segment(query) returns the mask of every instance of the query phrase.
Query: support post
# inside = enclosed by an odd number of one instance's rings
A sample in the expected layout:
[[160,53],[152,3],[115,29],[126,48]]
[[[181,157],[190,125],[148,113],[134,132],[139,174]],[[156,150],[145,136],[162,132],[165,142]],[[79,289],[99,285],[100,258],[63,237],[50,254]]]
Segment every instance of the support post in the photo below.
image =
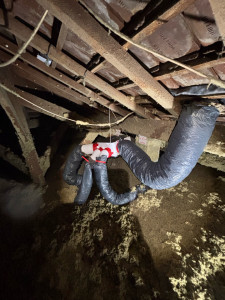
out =
[[8,116],[13,125],[15,130],[18,137],[19,142],[22,149],[23,155],[25,159],[27,167],[29,168],[30,174],[33,181],[38,184],[43,185],[45,184],[45,180],[44,175],[40,166],[39,158],[35,148],[31,133],[30,132],[22,106],[17,103],[16,100],[11,100],[7,93],[2,89],[0,87],[0,103]]

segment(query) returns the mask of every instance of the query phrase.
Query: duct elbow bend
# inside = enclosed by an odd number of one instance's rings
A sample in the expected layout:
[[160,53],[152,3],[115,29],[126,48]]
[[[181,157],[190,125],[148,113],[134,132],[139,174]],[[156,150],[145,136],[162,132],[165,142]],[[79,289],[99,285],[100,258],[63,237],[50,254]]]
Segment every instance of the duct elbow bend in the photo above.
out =
[[83,175],[79,175],[78,172],[81,165],[83,159],[82,156],[81,146],[80,145],[76,146],[69,156],[66,163],[63,174],[63,178],[66,183],[70,185],[74,185],[79,187],[79,189],[74,201],[77,204],[84,204],[88,198],[89,195],[92,187],[93,182],[92,175],[92,171],[91,166],[89,162],[85,164]]
[[151,188],[159,190],[172,187],[178,184],[188,176],[197,163],[210,137],[215,126],[216,120],[219,115],[219,111],[214,106],[198,106],[193,105],[184,107],[175,128],[170,137],[167,149],[157,162],[152,162],[148,155],[141,149],[130,141],[123,140],[119,142],[118,147],[121,156],[127,163],[137,178],[144,184]]
[[[106,163],[95,163],[94,168],[96,183],[102,196],[109,202],[114,205],[123,205],[128,203],[136,199],[140,193],[142,193],[146,192],[148,188],[145,186],[137,186],[133,189],[128,192],[121,194],[119,194],[114,191],[109,183],[108,178],[107,166]],[[108,161],[107,160],[107,156],[102,156],[97,160],[104,162]]]

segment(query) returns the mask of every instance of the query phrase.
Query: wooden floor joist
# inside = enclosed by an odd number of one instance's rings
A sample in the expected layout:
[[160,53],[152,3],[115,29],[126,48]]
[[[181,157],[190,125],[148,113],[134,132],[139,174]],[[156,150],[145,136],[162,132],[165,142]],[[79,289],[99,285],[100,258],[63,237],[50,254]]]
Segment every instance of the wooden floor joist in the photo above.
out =
[[[181,0],[176,3],[169,9],[167,10],[159,16],[156,16],[156,19],[136,34],[134,36],[132,39],[134,42],[139,43],[146,37],[150,35],[156,31],[161,26],[177,15],[179,14],[196,1],[194,0]],[[102,68],[104,67],[105,61],[102,62],[92,69],[92,72],[96,73],[97,72]],[[123,46],[123,47],[126,51],[130,48],[131,44],[127,41]]]
[[[24,91],[20,90],[21,89],[14,87],[16,86],[12,87],[8,84],[7,79],[5,79],[1,78],[1,82],[7,87],[11,89],[24,98],[30,102],[27,102],[22,99],[18,97],[14,99],[21,105],[31,109],[47,115],[56,119],[60,121],[66,121],[65,119],[60,117],[60,116],[64,117],[68,117],[72,119],[74,119],[74,121],[79,120],[86,122],[93,123],[90,119],[82,117],[77,113],[55,104],[45,100],[41,98]],[[69,122],[69,125],[74,126],[75,123]],[[17,81],[14,77],[14,83],[17,84]],[[38,106],[42,107],[41,108],[37,107]],[[40,109],[43,108],[44,110]],[[46,112],[49,111],[50,113]],[[33,103],[34,105],[31,104]]]
[[57,129],[53,134],[53,136],[49,144],[48,145],[46,150],[43,156],[40,157],[40,161],[41,167],[45,175],[50,165],[51,167],[51,163],[63,139],[68,128],[68,124],[64,123],[60,123],[60,124]]
[[[133,111],[139,115],[145,118],[154,118],[154,115],[151,114],[151,112],[132,102],[129,97],[118,91],[105,81],[89,71],[84,67],[72,59],[61,51],[57,50],[54,46],[49,47],[49,43],[44,39],[40,36],[36,35],[32,41],[31,44],[34,48],[42,53],[48,53],[49,58],[53,60],[60,65],[66,69],[74,74],[79,76],[84,77],[86,82],[91,84],[111,98],[117,101],[124,106]],[[17,36],[25,42],[31,34],[32,30],[27,27],[23,24],[13,18],[8,17],[10,32]],[[0,22],[3,21],[0,14]]]
[[215,17],[215,20],[221,36],[222,38],[223,44],[225,45],[225,9],[225,4],[224,0],[209,0],[213,13]]
[[[54,114],[56,114],[62,116],[66,116],[71,114],[72,112],[66,109],[55,104],[53,104],[39,97],[33,95],[27,92],[22,91],[19,89],[15,87],[14,86],[13,90],[20,95],[29,101],[36,105],[40,106],[44,109],[48,110]],[[23,106],[47,115],[53,117],[52,113],[51,115],[41,109],[17,97],[16,100],[19,104]],[[54,117],[55,118],[61,121],[63,121],[65,120],[57,116],[54,116]],[[6,84],[5,84],[6,86],[8,85]]]
[[9,95],[2,89],[0,89],[0,103],[4,109],[10,120],[13,125],[18,137],[19,142],[22,149],[23,154],[26,164],[29,169],[32,180],[37,184],[44,185],[45,183],[44,175],[40,166],[39,158],[37,153],[35,147],[26,119],[25,115],[23,111],[23,107]]
[[[16,62],[12,64],[14,70],[19,76],[34,82],[39,85],[45,88],[55,94],[65,98],[76,104],[80,105],[83,103],[90,105],[90,100],[86,97],[67,87],[48,76],[47,76],[24,63],[19,61]],[[0,56],[3,61],[7,61],[11,56],[5,53],[0,50]],[[93,107],[97,108],[97,104],[93,102]]]
[[176,109],[172,95],[150,75],[130,54],[123,49],[117,41],[113,39],[103,27],[79,4],[75,1],[71,0],[64,2],[60,0],[38,0],[39,5],[40,4],[67,26],[78,36],[93,48],[98,53],[134,82],[146,93],[151,97],[165,109],[176,116],[177,114],[178,106]]
[[[114,106],[110,101],[99,95],[83,85],[78,83],[74,80],[68,76],[52,68],[48,67],[42,62],[30,54],[28,53],[24,53],[26,54],[22,54],[20,58],[25,62],[43,72],[49,76],[64,84],[72,89],[73,89],[77,91],[90,99],[90,102],[95,102],[100,104],[108,109],[110,107],[111,110],[116,113],[122,116],[124,116],[130,112],[118,106]],[[0,48],[14,55],[18,51],[18,47],[14,44],[5,38],[0,36]]]
[[126,96],[117,90],[100,78],[91,72],[87,70],[76,62],[60,51],[59,51],[54,47],[51,46],[49,51],[49,55],[53,60],[62,65],[62,60],[63,62],[63,66],[68,70],[76,75],[83,76],[85,81],[96,87],[104,93],[118,101],[121,104],[125,106],[139,115],[146,118],[154,118],[154,117],[151,113],[140,106],[135,104],[133,101],[131,101],[130,97]]
[[[219,65],[224,64],[225,64],[225,57],[221,57],[223,58],[217,58],[217,59],[201,63],[195,64],[197,65],[192,65],[192,68],[196,70],[202,70],[204,74],[204,69],[212,68]],[[154,77],[157,81],[169,79],[174,77],[175,76],[181,76],[189,73],[189,71],[185,69],[181,69],[183,70],[173,71],[169,71],[165,74],[154,76]],[[123,90],[134,87],[137,85],[134,83],[129,83],[127,84],[117,88],[119,90]]]
[[20,171],[26,175],[30,175],[29,174],[28,170],[25,164],[22,159],[7,147],[0,145],[0,157],[7,162]]
[[[57,49],[62,50],[64,44],[67,36],[68,30],[68,28],[62,23],[60,28],[57,42],[56,47]],[[54,62],[52,62],[52,68],[56,68],[57,64]]]
[[[162,15],[156,17],[158,18],[152,22],[133,37],[132,40],[138,43],[140,43],[145,37],[150,35],[155,32],[158,28],[167,22],[171,19],[179,14],[196,1],[197,0],[181,0],[176,3],[169,9],[165,11]],[[123,45],[123,48],[128,50],[130,48],[131,44],[127,42]]]

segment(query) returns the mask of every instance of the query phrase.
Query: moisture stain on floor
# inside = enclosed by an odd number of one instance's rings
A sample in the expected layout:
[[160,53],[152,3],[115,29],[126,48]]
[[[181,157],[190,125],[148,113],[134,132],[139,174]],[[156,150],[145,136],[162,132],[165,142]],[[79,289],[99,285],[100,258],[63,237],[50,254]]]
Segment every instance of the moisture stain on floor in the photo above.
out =
[[[114,206],[104,200],[94,185],[88,201],[82,206],[75,206],[71,203],[75,197],[76,189],[68,186],[63,182],[60,169],[65,160],[65,156],[59,156],[48,173],[48,189],[44,197],[45,205],[34,217],[23,220],[14,220],[3,213],[0,221],[1,251],[1,299],[59,299],[76,300],[91,299],[95,300],[106,299],[163,299],[193,299],[220,300],[225,299],[225,246],[224,242],[225,234],[224,222],[225,206],[225,175],[209,168],[198,165],[187,179],[175,187],[164,191],[150,190],[130,204],[122,206]],[[120,193],[139,183],[122,159],[110,159],[108,163],[110,183]]]

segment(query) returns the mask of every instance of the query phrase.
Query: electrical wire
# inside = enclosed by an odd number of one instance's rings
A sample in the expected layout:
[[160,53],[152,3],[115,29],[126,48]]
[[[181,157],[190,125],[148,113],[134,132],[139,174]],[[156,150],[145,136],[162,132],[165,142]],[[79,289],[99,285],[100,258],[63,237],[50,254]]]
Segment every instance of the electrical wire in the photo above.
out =
[[54,117],[56,117],[60,118],[64,120],[67,120],[76,124],[76,125],[90,127],[109,127],[117,125],[121,123],[127,118],[134,113],[132,112],[130,113],[125,116],[116,122],[110,123],[92,124],[90,123],[78,120],[71,119],[52,112],[40,106],[33,103],[22,96],[16,92],[7,87],[1,83],[0,82],[0,87],[4,89],[6,91],[21,99],[30,104],[46,112]]
[[97,20],[109,30],[113,32],[120,37],[131,44],[141,49],[154,55],[155,56],[160,58],[164,60],[170,61],[170,62],[179,66],[195,74],[204,78],[207,78],[209,81],[209,85],[213,84],[220,87],[225,88],[225,84],[224,82],[213,77],[208,76],[201,72],[196,70],[191,67],[179,62],[179,61],[170,58],[144,46],[140,44],[135,42],[130,38],[119,31],[115,29],[107,23],[100,18],[90,7],[86,5],[83,0],[79,0],[79,1]]
[[0,68],[8,66],[16,61],[28,46],[32,40],[35,36],[43,22],[48,12],[48,10],[46,10],[41,19],[35,28],[30,37],[23,45],[13,57],[8,61],[0,64]]

